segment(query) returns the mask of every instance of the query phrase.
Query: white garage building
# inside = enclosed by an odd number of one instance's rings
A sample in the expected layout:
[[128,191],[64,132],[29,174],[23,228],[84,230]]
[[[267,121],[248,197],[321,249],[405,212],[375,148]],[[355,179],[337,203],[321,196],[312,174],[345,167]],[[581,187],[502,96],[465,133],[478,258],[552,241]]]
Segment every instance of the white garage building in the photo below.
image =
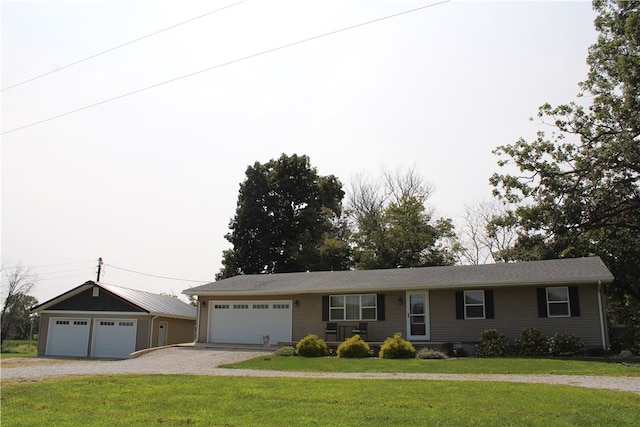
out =
[[194,341],[197,309],[173,297],[89,281],[30,310],[41,315],[38,345],[38,356],[110,358],[127,358],[130,353],[147,348]]

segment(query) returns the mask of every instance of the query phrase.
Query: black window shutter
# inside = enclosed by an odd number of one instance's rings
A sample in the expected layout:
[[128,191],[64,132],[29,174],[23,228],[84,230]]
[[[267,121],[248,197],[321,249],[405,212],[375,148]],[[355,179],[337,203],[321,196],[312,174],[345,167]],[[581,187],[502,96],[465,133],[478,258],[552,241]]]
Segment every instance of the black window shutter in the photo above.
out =
[[377,294],[377,320],[382,321],[386,320],[385,319],[385,295],[383,294]]
[[329,319],[329,297],[330,296],[326,295],[322,297],[322,320],[324,321],[328,321]]
[[547,288],[537,288],[537,295],[538,313],[538,317],[548,317],[547,312],[546,289]]
[[579,317],[581,313],[580,312],[579,295],[578,291],[578,287],[574,286],[569,286],[569,293],[570,311],[572,317]]
[[486,290],[484,291],[485,301],[485,318],[488,319],[494,319],[495,315],[494,314],[494,307],[493,290]]
[[456,319],[464,319],[464,296],[463,291],[456,291],[455,293],[456,309]]

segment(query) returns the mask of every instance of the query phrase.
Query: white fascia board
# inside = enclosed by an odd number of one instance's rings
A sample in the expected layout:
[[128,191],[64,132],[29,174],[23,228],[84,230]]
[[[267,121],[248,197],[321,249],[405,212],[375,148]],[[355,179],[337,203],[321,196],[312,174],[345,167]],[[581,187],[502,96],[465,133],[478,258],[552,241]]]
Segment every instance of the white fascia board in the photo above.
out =
[[80,315],[85,315],[106,317],[111,316],[126,316],[130,317],[135,316],[149,316],[150,314],[146,312],[123,312],[101,311],[90,311],[68,310],[43,310],[38,312],[44,314],[57,315],[63,317],[73,316]]

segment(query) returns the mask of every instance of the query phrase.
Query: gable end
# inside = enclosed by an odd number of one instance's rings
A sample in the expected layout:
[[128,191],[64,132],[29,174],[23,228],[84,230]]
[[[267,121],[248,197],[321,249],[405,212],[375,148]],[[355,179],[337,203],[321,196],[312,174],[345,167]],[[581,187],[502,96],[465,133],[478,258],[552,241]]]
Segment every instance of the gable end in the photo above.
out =
[[103,288],[99,288],[98,296],[94,296],[94,288],[91,287],[86,290],[70,297],[48,308],[48,310],[81,311],[131,312],[146,313],[147,311],[110,292]]

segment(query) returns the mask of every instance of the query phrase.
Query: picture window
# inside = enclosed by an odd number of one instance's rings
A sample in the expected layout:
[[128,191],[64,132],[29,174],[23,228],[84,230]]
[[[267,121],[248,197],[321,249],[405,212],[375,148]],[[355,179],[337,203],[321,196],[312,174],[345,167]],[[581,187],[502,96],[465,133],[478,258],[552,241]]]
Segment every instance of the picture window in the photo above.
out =
[[344,320],[377,320],[377,294],[363,294],[361,295],[333,295],[329,296],[329,319],[333,321]]

